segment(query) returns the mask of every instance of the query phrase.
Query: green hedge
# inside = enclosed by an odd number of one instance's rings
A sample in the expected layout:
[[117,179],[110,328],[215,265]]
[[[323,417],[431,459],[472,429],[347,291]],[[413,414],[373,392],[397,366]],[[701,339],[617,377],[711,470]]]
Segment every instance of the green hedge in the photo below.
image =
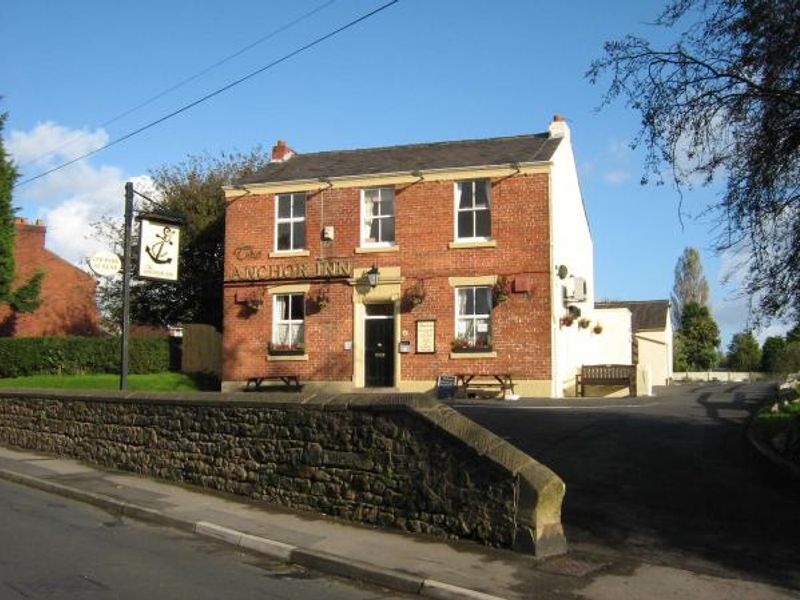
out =
[[[0,377],[15,377],[42,374],[119,373],[121,339],[117,337],[51,337],[49,338],[0,338]],[[170,362],[169,337],[142,337],[130,339],[129,350],[129,373],[138,374],[164,372],[169,370]]]

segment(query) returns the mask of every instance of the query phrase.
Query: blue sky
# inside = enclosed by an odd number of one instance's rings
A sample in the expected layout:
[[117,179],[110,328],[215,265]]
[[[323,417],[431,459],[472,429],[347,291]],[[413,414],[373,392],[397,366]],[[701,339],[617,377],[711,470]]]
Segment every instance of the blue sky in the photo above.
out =
[[[509,135],[545,131],[554,113],[568,118],[594,241],[596,285],[598,299],[648,299],[669,297],[676,261],[685,246],[699,247],[712,289],[712,308],[726,339],[747,324],[747,300],[720,283],[733,259],[712,254],[711,223],[690,217],[678,220],[678,196],[670,187],[641,186],[642,155],[627,146],[638,129],[638,116],[619,103],[596,112],[604,88],[590,85],[584,75],[592,59],[600,55],[603,42],[632,32],[663,40],[666,34],[649,24],[659,12],[662,1],[627,1],[548,3],[529,0],[403,0],[348,31],[159,126],[37,182],[17,188],[14,199],[21,216],[46,219],[49,247],[76,262],[94,248],[86,224],[104,214],[121,214],[124,180],[133,179],[144,186],[149,169],[182,161],[189,154],[250,149],[284,139],[298,152]],[[3,138],[27,177],[114,139],[270,62],[384,3],[378,0],[297,0],[293,2],[193,0],[110,2],[103,0],[12,0],[4,4],[0,35],[0,110],[10,112]],[[318,7],[314,15],[155,102],[102,128],[110,119]],[[716,197],[713,189],[701,188],[685,194],[684,211],[697,215]],[[41,160],[37,157],[77,136],[80,140]]]

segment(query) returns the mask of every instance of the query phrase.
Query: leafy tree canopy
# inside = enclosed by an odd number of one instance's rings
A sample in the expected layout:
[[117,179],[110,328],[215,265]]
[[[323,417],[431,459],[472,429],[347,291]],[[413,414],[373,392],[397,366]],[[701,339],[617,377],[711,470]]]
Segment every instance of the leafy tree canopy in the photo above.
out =
[[767,338],[764,343],[762,349],[762,354],[761,371],[769,373],[776,373],[780,371],[781,358],[787,342],[781,336],[773,336]]
[[[681,329],[676,333],[678,352],[676,356],[676,366],[682,367],[678,370],[707,370],[716,365],[719,357],[717,349],[720,343],[719,329],[708,308],[695,302],[689,302],[684,308],[681,320]],[[677,361],[683,361],[683,366]]]
[[[249,153],[223,154],[219,156],[201,155],[190,156],[183,163],[157,168],[151,173],[156,190],[157,204],[143,202],[141,209],[148,211],[163,211],[185,219],[181,241],[179,278],[177,282],[134,282],[131,291],[131,318],[134,323],[160,326],[179,323],[206,323],[222,328],[222,300],[225,198],[221,187],[252,173],[268,162],[269,156],[258,146]],[[99,293],[100,305],[106,317],[114,323],[118,323],[121,312],[121,283],[118,279],[102,282]],[[119,254],[122,250],[123,229],[117,219],[107,219],[95,225],[95,237],[102,240]]]
[[679,189],[696,181],[708,183],[720,178],[726,185],[718,203],[708,208],[718,219],[716,246],[719,251],[730,250],[746,257],[744,289],[757,300],[756,317],[763,322],[775,317],[800,318],[800,101],[800,63],[797,59],[800,42],[800,4],[795,0],[670,0],[655,23],[676,33],[673,43],[658,49],[645,38],[630,36],[606,43],[603,57],[593,62],[586,76],[593,82],[611,77],[602,104],[621,98],[641,116],[641,128],[632,145],[644,146],[646,157],[644,183],[651,177],[662,184],[665,165]]
[[731,370],[738,371],[752,371],[760,368],[761,358],[761,350],[757,341],[753,335],[752,331],[744,331],[733,336],[728,349],[728,365]]
[[687,246],[677,262],[674,275],[675,277],[672,295],[672,312],[676,327],[680,328],[680,320],[685,306],[691,301],[705,307],[708,303],[709,295],[709,285],[703,273],[699,250]]
[[16,264],[14,254],[14,238],[15,234],[14,215],[15,211],[12,202],[12,190],[18,176],[17,171],[3,144],[2,133],[7,117],[7,113],[1,113],[0,118],[0,304],[8,304],[16,312],[34,312],[41,304],[40,296],[41,284],[44,274],[36,273],[31,280],[16,290],[12,289],[16,274]]

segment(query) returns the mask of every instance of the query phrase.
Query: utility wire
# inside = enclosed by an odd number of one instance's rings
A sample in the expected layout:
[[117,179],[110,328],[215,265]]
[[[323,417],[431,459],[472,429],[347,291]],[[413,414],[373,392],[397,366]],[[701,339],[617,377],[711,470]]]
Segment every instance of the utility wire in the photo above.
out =
[[[103,128],[154,102],[159,99],[193,81],[266,41],[287,30],[333,4],[337,0],[329,0],[323,4],[238,50],[232,54],[223,58],[206,68],[201,70],[156,94],[135,106],[120,113],[97,126],[97,128]],[[86,132],[66,141],[58,146],[41,155],[27,161],[18,166],[23,167],[55,154],[56,152],[81,140],[89,137],[90,132]]]
[[176,110],[158,119],[115,139],[101,147],[86,153],[76,158],[61,164],[46,171],[17,183],[14,187],[19,187],[49,175],[81,160],[87,158],[135,136],[214,97],[248,80],[331,38],[399,2],[401,0],[392,0],[378,8],[312,41],[274,61]]

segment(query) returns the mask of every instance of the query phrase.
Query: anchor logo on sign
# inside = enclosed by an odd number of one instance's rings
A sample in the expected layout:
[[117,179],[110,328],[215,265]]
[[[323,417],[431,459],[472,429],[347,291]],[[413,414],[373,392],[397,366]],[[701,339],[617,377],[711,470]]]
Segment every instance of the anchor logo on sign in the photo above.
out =
[[146,246],[145,251],[155,264],[167,264],[171,263],[173,259],[170,257],[165,258],[165,255],[170,251],[164,246],[172,246],[173,242],[172,239],[175,233],[171,227],[165,226],[162,231],[162,233],[155,236],[159,241],[151,246]]

